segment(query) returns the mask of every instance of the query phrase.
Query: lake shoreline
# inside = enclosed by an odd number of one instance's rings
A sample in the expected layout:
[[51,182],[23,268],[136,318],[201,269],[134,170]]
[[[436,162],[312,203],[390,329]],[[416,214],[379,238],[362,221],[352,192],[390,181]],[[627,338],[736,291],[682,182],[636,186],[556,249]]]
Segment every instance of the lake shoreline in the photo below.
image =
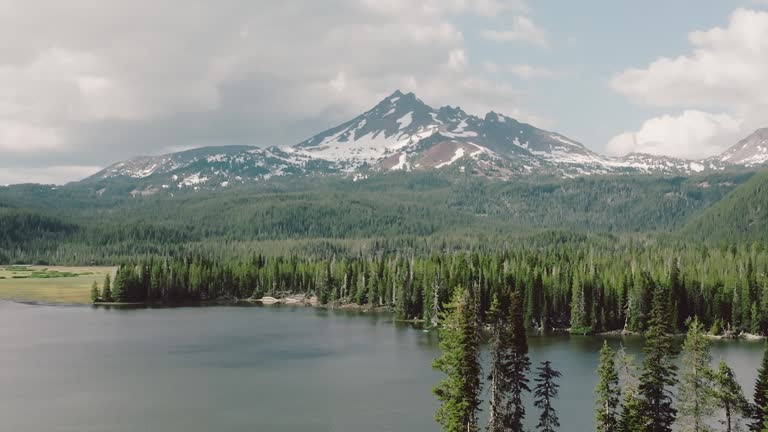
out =
[[[389,306],[380,306],[360,305],[356,303],[349,303],[331,302],[324,304],[320,304],[316,296],[308,296],[301,294],[294,294],[280,297],[266,296],[259,298],[224,298],[193,301],[171,302],[160,301],[130,302],[109,302],[75,303],[48,302],[9,298],[0,300],[13,303],[37,306],[89,306],[102,308],[151,308],[155,307],[160,308],[222,306],[248,305],[309,307],[322,309],[356,311],[364,313],[394,313],[393,308]],[[545,332],[537,330],[537,334],[568,334],[573,336],[592,337],[630,337],[643,336],[639,333],[620,329],[584,335],[571,333],[569,329],[555,328]],[[704,336],[711,340],[762,342],[768,340],[768,336],[764,336],[744,332],[737,334],[732,333],[720,335],[707,334]],[[424,319],[394,319],[398,323],[424,324]],[[683,337],[684,333],[675,336]]]

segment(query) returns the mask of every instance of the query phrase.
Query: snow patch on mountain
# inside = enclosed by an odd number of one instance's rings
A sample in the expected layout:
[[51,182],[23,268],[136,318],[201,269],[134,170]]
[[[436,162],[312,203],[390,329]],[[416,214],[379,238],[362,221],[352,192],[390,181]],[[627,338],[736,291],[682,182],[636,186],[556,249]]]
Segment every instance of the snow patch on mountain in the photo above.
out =
[[407,128],[412,122],[413,121],[412,116],[413,112],[408,112],[397,120],[396,121],[400,126],[401,130]]
[[462,148],[458,148],[451,159],[445,162],[439,164],[434,167],[437,168],[441,168],[452,164],[463,157],[466,151]]

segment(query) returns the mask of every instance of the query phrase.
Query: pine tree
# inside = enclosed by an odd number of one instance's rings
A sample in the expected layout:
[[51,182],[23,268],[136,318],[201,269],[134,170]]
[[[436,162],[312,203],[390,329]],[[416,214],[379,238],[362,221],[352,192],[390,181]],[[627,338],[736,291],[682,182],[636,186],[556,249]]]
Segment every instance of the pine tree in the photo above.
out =
[[111,280],[109,272],[105,277],[105,278],[102,289],[102,295],[101,297],[104,302],[110,302],[114,301],[111,289]]
[[497,296],[493,296],[488,315],[492,328],[490,344],[490,369],[488,379],[490,381],[489,396],[489,419],[487,428],[488,432],[499,432],[504,430],[504,414],[503,410],[505,399],[505,380],[504,367],[506,363],[503,356],[506,339],[508,326],[501,312]]
[[768,346],[767,344],[759,370],[754,392],[754,420],[750,429],[753,432],[760,432],[765,422],[768,421]]
[[435,419],[446,432],[474,432],[478,430],[478,413],[480,405],[481,383],[480,377],[481,369],[479,358],[480,346],[479,328],[475,315],[474,299],[469,292],[459,287],[455,291],[452,310],[442,313],[439,345],[443,355],[433,362],[433,367],[447,375],[433,390],[441,404],[435,415]]
[[618,430],[622,432],[629,432],[642,431],[644,427],[642,412],[642,401],[639,396],[634,358],[626,353],[625,347],[621,346],[617,353],[617,358],[619,366],[619,382],[624,390]]
[[514,292],[510,296],[510,302],[508,311],[509,335],[509,346],[504,373],[507,380],[507,400],[504,418],[504,423],[508,431],[517,432],[523,431],[523,422],[525,415],[525,407],[523,401],[523,394],[531,391],[528,384],[529,380],[527,376],[530,370],[530,361],[528,355],[528,347],[523,315],[522,301],[518,293]]
[[584,287],[578,275],[574,275],[573,282],[572,292],[570,321],[571,325],[571,333],[578,334],[585,334],[590,332],[586,307],[586,296]]
[[125,302],[127,297],[125,276],[128,268],[124,266],[119,268],[114,279],[112,295],[114,301],[119,302]]
[[740,418],[749,413],[750,408],[749,403],[745,397],[741,387],[738,383],[733,372],[724,361],[721,360],[715,373],[714,378],[714,387],[713,396],[716,401],[716,406],[720,407],[724,410],[725,420],[720,421],[726,426],[726,432],[731,432],[735,430],[741,430],[740,425]]
[[648,329],[645,334],[645,341],[643,365],[643,370],[640,378],[639,391],[642,401],[642,412],[644,419],[646,432],[671,432],[676,413],[673,403],[671,388],[677,383],[676,374],[677,368],[673,362],[675,354],[671,334],[672,330],[671,326],[672,318],[669,307],[670,303],[670,296],[668,290],[660,284],[653,293],[651,313]]
[[673,258],[670,265],[669,276],[670,293],[672,301],[673,309],[672,317],[674,321],[673,326],[674,330],[680,328],[686,316],[684,312],[684,304],[685,296],[683,292],[682,284],[680,278],[680,272],[678,258]]
[[525,410],[522,400],[523,392],[529,392],[527,373],[530,367],[530,362],[527,356],[527,344],[519,295],[513,292],[509,309],[506,315],[500,311],[499,302],[495,296],[492,302],[489,317],[492,323],[491,354],[491,367],[488,379],[490,380],[490,406],[488,432],[511,431],[522,431],[522,424],[525,414]]
[[330,265],[330,263],[327,263],[323,271],[322,279],[320,283],[320,287],[318,295],[318,300],[319,304],[327,304],[330,298],[334,283]]
[[603,347],[600,352],[600,361],[598,369],[598,375],[599,381],[595,390],[597,398],[596,419],[596,432],[617,432],[619,425],[618,412],[621,396],[621,391],[619,387],[619,377],[615,365],[615,354],[608,345],[607,341],[604,341]]
[[707,419],[715,408],[715,401],[712,396],[712,383],[713,372],[710,367],[711,362],[710,341],[706,338],[704,327],[695,317],[689,324],[689,328],[682,349],[682,369],[678,397],[678,404],[679,422],[684,425],[685,429],[695,432],[705,432],[710,430]]
[[768,335],[768,276],[763,278],[764,279],[762,293],[761,295],[762,299],[762,304],[761,308],[762,313],[761,320],[761,334]]
[[91,287],[90,296],[91,302],[94,303],[98,301],[100,292],[99,294],[98,282],[94,281]]
[[560,425],[556,412],[552,405],[552,400],[558,396],[559,385],[556,383],[556,379],[560,377],[561,373],[553,369],[550,361],[544,361],[537,370],[538,372],[535,380],[536,384],[534,391],[535,398],[534,405],[541,410],[537,429],[542,432],[554,432]]

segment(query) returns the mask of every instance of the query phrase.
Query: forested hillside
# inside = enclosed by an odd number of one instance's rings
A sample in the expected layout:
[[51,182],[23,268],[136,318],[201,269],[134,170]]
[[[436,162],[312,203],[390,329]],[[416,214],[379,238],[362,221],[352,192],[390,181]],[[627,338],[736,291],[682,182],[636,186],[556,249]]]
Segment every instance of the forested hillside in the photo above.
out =
[[0,188],[0,201],[11,208],[0,209],[0,262],[82,264],[97,263],[112,264],[142,255],[186,256],[191,253],[230,258],[249,256],[255,251],[268,254],[289,253],[319,255],[412,250],[426,253],[448,249],[499,248],[516,238],[524,238],[541,231],[558,230],[586,233],[641,234],[672,233],[750,178],[750,173],[720,173],[693,177],[603,176],[569,179],[534,177],[507,182],[432,173],[378,175],[357,181],[325,177],[309,179],[279,179],[219,192],[211,191],[163,193],[141,197],[108,194],[79,185],[54,188],[32,184]]
[[685,233],[689,236],[700,240],[721,241],[763,241],[768,241],[768,171],[755,176],[747,182],[726,196],[722,200],[699,216],[693,219],[685,228]]

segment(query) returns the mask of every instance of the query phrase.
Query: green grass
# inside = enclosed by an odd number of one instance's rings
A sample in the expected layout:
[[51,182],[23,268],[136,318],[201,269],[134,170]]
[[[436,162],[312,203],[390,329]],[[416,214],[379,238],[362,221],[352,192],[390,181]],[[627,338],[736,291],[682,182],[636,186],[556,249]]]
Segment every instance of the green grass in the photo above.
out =
[[[83,276],[94,274],[88,271],[84,272],[62,271],[58,270],[50,270],[47,268],[34,268],[26,266],[10,266],[5,269],[6,273],[10,272],[12,279],[24,279],[28,278],[37,279],[42,279]],[[0,276],[0,278],[5,278],[4,276]]]
[[116,268],[112,267],[47,267],[31,266],[23,271],[13,268],[0,268],[0,299],[32,302],[49,303],[90,304],[90,290],[92,283],[96,280],[100,288],[106,274],[110,273],[113,277]]

